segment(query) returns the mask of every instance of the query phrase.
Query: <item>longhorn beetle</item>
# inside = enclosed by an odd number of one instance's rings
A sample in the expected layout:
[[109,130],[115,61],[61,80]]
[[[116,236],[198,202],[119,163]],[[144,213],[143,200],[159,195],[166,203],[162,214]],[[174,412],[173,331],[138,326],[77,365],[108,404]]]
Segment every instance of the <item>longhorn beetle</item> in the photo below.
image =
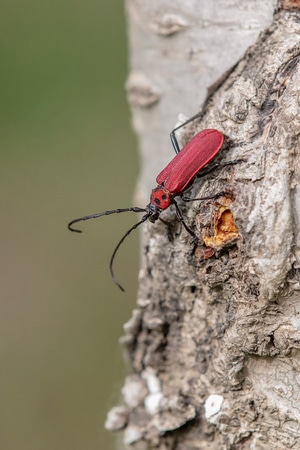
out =
[[[208,169],[203,170],[206,165],[216,156],[221,149],[224,141],[224,137],[222,133],[214,129],[205,129],[197,134],[180,150],[175,134],[177,130],[183,127],[196,118],[201,114],[197,114],[173,130],[170,135],[171,141],[175,151],[176,155],[164,169],[159,174],[156,179],[158,185],[152,191],[150,198],[150,203],[144,208],[135,207],[110,210],[85,216],[71,221],[68,225],[68,229],[75,232],[82,232],[72,227],[77,222],[93,219],[106,215],[127,212],[145,213],[141,220],[135,224],[125,233],[116,246],[112,254],[109,265],[111,276],[116,285],[123,291],[124,290],[115,277],[113,269],[113,263],[118,249],[129,234],[148,219],[153,224],[159,217],[162,211],[166,210],[172,203],[175,207],[176,213],[178,219],[182,224],[186,230],[193,238],[197,239],[195,233],[187,226],[177,203],[174,197],[180,197],[186,201],[204,200],[215,198],[214,196],[192,199],[183,196],[183,194],[191,185],[196,176],[204,176],[221,165],[215,164]],[[234,164],[239,161],[223,163],[223,165]],[[216,194],[219,196],[223,194]]]

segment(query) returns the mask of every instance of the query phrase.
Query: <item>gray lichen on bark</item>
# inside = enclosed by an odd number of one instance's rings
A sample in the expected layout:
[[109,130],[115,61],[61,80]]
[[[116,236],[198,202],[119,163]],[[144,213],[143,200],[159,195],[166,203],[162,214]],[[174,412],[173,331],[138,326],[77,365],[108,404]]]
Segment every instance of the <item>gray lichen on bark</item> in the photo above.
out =
[[[201,197],[220,192],[226,193],[215,200],[180,204],[189,224],[200,238],[197,247],[177,221],[172,207],[161,216],[169,225],[159,221],[148,226],[138,297],[138,305],[122,339],[134,374],[126,380],[125,398],[135,394],[134,405],[128,401],[125,434],[129,443],[142,441],[161,449],[275,449],[300,448],[300,357],[300,319],[299,224],[300,220],[299,167],[299,153],[300,17],[298,13],[282,11],[276,15],[273,25],[265,31],[211,98],[200,123],[196,124],[196,129],[217,128],[227,137],[225,146],[216,160],[220,163],[243,158],[238,164],[221,168],[204,178],[194,181],[189,197]],[[224,235],[233,223],[238,234],[231,239],[218,240],[218,234]],[[207,241],[211,243],[211,252],[207,254]]]

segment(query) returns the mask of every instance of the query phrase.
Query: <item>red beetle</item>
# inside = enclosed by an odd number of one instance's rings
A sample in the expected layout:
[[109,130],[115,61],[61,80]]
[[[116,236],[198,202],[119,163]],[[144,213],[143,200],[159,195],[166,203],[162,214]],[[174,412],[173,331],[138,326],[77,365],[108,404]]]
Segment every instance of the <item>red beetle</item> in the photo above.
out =
[[[153,190],[150,199],[150,203],[146,206],[153,212],[149,218],[152,223],[158,218],[157,214],[166,209],[173,203],[176,204],[174,197],[179,196],[189,187],[197,175],[217,154],[220,150],[224,141],[224,136],[218,130],[212,129],[205,129],[194,136],[160,173],[156,179],[158,186]],[[151,220],[152,215],[156,217],[154,220]]]
[[[203,171],[203,168],[219,153],[224,141],[224,137],[222,133],[214,129],[206,129],[196,134],[180,151],[174,132],[179,128],[185,125],[193,119],[192,118],[171,132],[171,137],[172,143],[177,154],[165,168],[160,173],[156,179],[158,186],[151,191],[150,202],[145,208],[134,207],[121,209],[110,210],[82,217],[71,221],[68,225],[69,230],[77,232],[82,231],[71,227],[78,222],[107,215],[132,211],[137,213],[144,212],[146,213],[141,220],[130,228],[121,239],[115,248],[110,261],[110,270],[113,280],[122,291],[125,291],[115,278],[113,270],[113,264],[115,256],[120,246],[128,235],[141,224],[147,220],[153,223],[159,218],[161,212],[166,209],[172,204],[174,204],[178,218],[188,232],[194,237],[196,237],[194,233],[185,223],[177,203],[175,197],[180,196],[190,187],[193,181],[200,171],[202,176],[213,169]],[[200,199],[184,199],[188,201]],[[219,165],[215,165],[214,168]]]

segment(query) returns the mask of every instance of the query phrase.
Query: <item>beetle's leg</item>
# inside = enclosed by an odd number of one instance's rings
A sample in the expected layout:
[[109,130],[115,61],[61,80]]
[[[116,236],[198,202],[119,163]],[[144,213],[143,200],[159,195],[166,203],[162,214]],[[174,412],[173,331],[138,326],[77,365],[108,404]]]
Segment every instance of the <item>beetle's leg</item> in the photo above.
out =
[[232,193],[227,191],[222,191],[218,193],[210,196],[207,196],[199,198],[193,198],[182,196],[181,195],[182,200],[186,202],[199,201],[203,201],[208,200],[215,199],[219,197],[225,196],[232,195]]
[[174,149],[176,154],[180,152],[181,149],[180,149],[175,133],[176,131],[185,126],[189,123],[193,121],[198,118],[200,118],[203,116],[204,112],[205,111],[201,111],[187,120],[186,121],[175,128],[174,128],[170,134],[170,138]]
[[204,115],[211,98],[215,91],[217,91],[226,79],[233,71],[236,67],[239,61],[238,61],[227,71],[208,88],[208,94],[202,106],[202,110],[190,118],[182,124],[175,128],[170,134],[171,141],[173,146],[176,153],[180,153],[180,148],[177,139],[175,135],[175,132],[189,123],[198,118],[202,118]]
[[203,170],[202,168],[200,172],[196,177],[199,178],[205,176],[213,171],[218,168],[222,168],[226,166],[238,164],[247,160],[244,159],[237,159],[239,160],[224,162],[226,163],[216,163],[212,165],[211,165]]
[[[200,170],[202,171],[196,176],[199,178],[204,176],[208,174],[217,168],[222,168],[229,165],[233,165],[237,164],[241,162],[245,162],[247,160],[243,159],[238,159],[240,160],[231,161],[224,163],[217,163],[212,165],[204,170]],[[223,191],[216,194],[209,196],[198,198],[192,198],[181,195],[181,197],[184,201],[188,202],[195,201],[201,201],[213,199],[223,196],[228,196],[228,192],[224,191]]]
[[177,217],[180,222],[181,222],[188,233],[196,240],[198,240],[197,236],[196,235],[186,224],[183,218],[182,214],[176,201],[173,198],[173,202],[175,206],[176,212]]

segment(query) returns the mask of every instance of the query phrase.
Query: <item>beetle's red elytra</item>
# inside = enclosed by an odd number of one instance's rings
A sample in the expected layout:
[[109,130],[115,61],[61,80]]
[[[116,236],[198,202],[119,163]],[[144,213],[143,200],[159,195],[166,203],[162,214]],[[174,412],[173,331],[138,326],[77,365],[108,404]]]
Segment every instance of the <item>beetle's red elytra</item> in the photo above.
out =
[[[192,118],[173,130],[171,134],[171,140],[176,153],[175,157],[171,161],[159,174],[156,179],[157,187],[153,189],[150,198],[150,203],[144,208],[133,207],[111,210],[78,218],[71,221],[68,225],[68,229],[75,232],[81,232],[81,230],[74,229],[73,225],[78,222],[100,217],[106,215],[127,212],[145,213],[141,220],[129,229],[120,240],[115,248],[110,261],[110,271],[113,280],[120,289],[124,291],[123,287],[119,283],[114,275],[113,264],[115,256],[120,246],[128,235],[136,228],[147,220],[153,223],[158,219],[162,211],[166,210],[172,204],[175,206],[177,217],[189,234],[196,238],[194,232],[186,225],[178,205],[175,198],[181,196],[191,185],[197,175],[204,175],[210,171],[202,171],[207,165],[218,153],[221,149],[224,141],[224,137],[222,133],[215,129],[205,129],[197,134],[180,150],[175,134],[176,130],[184,126],[195,118]],[[187,199],[187,201],[198,200],[204,200],[202,199]],[[214,197],[206,197],[205,199],[210,198]]]
[[150,198],[150,202],[162,210],[167,209],[172,202],[172,197],[179,195],[187,189],[201,169],[205,166],[215,157],[222,147],[224,140],[223,134],[214,129],[205,129],[194,136],[160,173],[156,179],[158,186],[153,190]]

